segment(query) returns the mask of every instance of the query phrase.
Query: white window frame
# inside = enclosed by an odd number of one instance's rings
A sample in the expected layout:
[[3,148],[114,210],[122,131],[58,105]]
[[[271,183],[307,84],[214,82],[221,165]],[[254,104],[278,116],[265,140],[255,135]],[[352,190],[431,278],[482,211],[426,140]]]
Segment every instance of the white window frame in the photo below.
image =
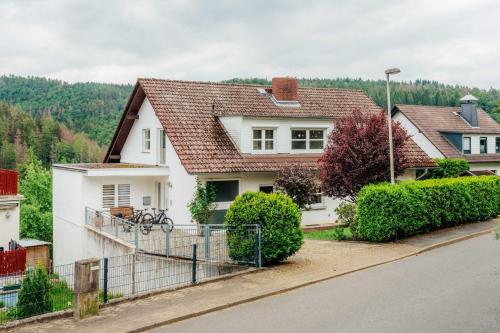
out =
[[[157,131],[157,164],[160,165],[166,165],[167,163],[166,148],[167,150],[167,140],[166,131],[162,128],[158,128]],[[164,161],[162,161],[162,150],[164,153]],[[162,148],[162,143],[166,144],[164,148]],[[163,137],[165,141],[163,142]]]
[[[142,152],[145,153],[149,153],[151,150],[151,132],[150,128],[146,128],[142,129]],[[147,136],[146,134],[147,132]]]
[[[238,181],[238,195],[242,194],[241,193],[241,179],[237,178],[223,178],[219,179],[215,178],[216,179],[206,179],[204,186],[205,185],[206,187],[208,182],[229,181]],[[229,209],[229,206],[234,202],[232,201],[215,201],[215,210],[225,210]]]
[[[252,151],[255,153],[271,153],[276,151],[276,128],[270,127],[256,127],[252,128]],[[272,131],[273,135],[273,136],[272,140],[268,139],[265,138],[266,131]],[[255,139],[254,136],[254,131],[260,131],[261,133],[261,138],[259,139]],[[271,149],[266,149],[266,142],[270,140],[273,144],[273,148]],[[254,146],[254,142],[260,142],[261,144],[261,149],[255,149]]]
[[[482,154],[487,154],[488,152],[488,137],[479,137],[479,153]],[[484,138],[485,144],[484,143],[485,150],[483,153],[481,150],[481,142]]]
[[[290,133],[290,148],[291,152],[295,153],[306,152],[321,152],[325,149],[326,143],[326,138],[327,128],[310,128],[304,127],[306,128],[291,128]],[[293,148],[293,142],[301,142],[305,140],[301,139],[293,139],[293,131],[306,131],[306,135],[305,142],[306,146],[305,149]],[[323,139],[310,139],[310,131],[323,131]],[[323,141],[323,148],[317,149],[319,148],[311,149],[310,146],[311,141],[316,142]]]
[[102,200],[101,201],[103,209],[108,209],[112,207],[126,206],[130,206],[131,198],[131,184],[114,183],[112,184],[103,184],[101,187]]
[[[472,138],[469,136],[465,136],[467,137],[463,137],[463,138],[462,146],[463,154],[467,154],[467,155],[472,153]],[[467,151],[465,148],[465,141],[468,140],[469,144],[469,148]]]
[[312,203],[310,204],[310,208],[311,210],[322,209],[326,209],[325,198],[321,189],[322,188],[319,188],[319,192],[315,193],[314,195],[320,196],[320,202]]

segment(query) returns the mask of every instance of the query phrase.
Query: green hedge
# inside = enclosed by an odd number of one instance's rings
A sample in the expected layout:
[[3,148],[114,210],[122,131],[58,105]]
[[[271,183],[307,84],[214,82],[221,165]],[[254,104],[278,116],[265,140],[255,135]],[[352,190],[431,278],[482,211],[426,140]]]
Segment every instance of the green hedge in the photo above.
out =
[[279,193],[246,192],[236,198],[226,213],[224,224],[230,229],[228,236],[229,256],[238,261],[249,261],[253,260],[255,244],[254,239],[245,232],[245,225],[261,225],[261,256],[263,264],[272,264],[280,262],[292,255],[300,249],[303,243],[303,234],[300,227],[301,221],[301,213],[297,204],[287,195]]
[[481,177],[471,177],[436,179],[421,181],[410,181],[392,185],[386,183],[366,186],[360,192],[357,199],[358,224],[356,230],[357,234],[365,240],[379,242],[392,240],[420,233],[473,221],[480,221],[495,217],[500,213],[500,176],[483,176]]

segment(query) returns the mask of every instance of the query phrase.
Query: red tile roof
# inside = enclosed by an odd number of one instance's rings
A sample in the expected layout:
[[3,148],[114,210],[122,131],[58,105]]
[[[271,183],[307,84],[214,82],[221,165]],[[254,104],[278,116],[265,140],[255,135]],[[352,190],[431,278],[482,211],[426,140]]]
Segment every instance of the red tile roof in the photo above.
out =
[[477,134],[493,134],[500,133],[500,125],[494,120],[482,109],[478,109],[478,118],[479,128],[472,127],[459,115],[460,107],[445,107],[414,105],[396,105],[395,109],[402,113],[428,138],[445,157],[463,157],[465,156],[452,145],[441,133],[450,132]]
[[[288,163],[300,163],[313,168],[317,166],[318,155],[242,155],[231,141],[217,118],[219,116],[285,117],[322,118],[336,119],[348,114],[357,107],[364,112],[377,112],[381,110],[365,93],[355,90],[315,88],[298,88],[298,100],[300,107],[277,107],[269,97],[258,92],[256,88],[269,88],[264,86],[163,80],[155,79],[139,79],[128,103],[105,159],[105,162],[117,162],[122,148],[133,122],[133,117],[127,118],[127,114],[137,114],[143,99],[147,97],[166,132],[183,165],[189,173],[265,172],[278,170]],[[428,157],[415,144],[410,151],[416,163],[430,164]]]
[[481,163],[496,162],[500,162],[500,153],[496,153],[491,154],[477,154],[471,155],[467,154],[463,156],[468,161],[474,163]]

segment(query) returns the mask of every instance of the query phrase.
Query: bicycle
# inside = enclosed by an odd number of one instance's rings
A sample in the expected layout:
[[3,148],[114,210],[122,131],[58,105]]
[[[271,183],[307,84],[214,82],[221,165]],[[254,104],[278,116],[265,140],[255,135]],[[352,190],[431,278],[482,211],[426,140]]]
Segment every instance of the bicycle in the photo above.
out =
[[133,224],[138,224],[140,227],[141,232],[146,235],[150,233],[149,232],[145,233],[143,231],[142,225],[145,224],[151,223],[151,222],[154,218],[152,214],[148,213],[143,213],[148,210],[146,209],[148,208],[140,210],[135,210],[135,213],[132,219],[127,220],[133,223],[131,223],[123,224],[123,228],[125,232],[130,232],[133,226]]
[[[150,233],[154,225],[160,225],[161,229],[164,233],[170,232],[174,229],[174,224],[172,219],[168,217],[166,213],[167,209],[158,209],[160,213],[156,214],[156,208],[152,208],[154,216],[152,220],[145,223],[142,221],[140,226],[142,234],[146,235]],[[147,213],[150,215],[152,214]]]

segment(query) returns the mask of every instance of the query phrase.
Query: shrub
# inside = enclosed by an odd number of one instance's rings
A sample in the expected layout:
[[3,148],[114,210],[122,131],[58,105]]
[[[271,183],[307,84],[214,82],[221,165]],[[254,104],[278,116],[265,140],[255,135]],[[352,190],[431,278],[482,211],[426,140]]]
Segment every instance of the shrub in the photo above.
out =
[[435,159],[436,164],[437,162],[438,167],[430,170],[430,178],[438,179],[441,178],[451,178],[458,177],[464,173],[464,172],[469,170],[469,164],[467,160],[461,159],[448,159],[445,158],[441,159]]
[[17,317],[22,318],[45,313],[52,311],[52,301],[50,291],[51,288],[49,278],[43,268],[37,267],[34,271],[32,270],[28,271],[21,284],[21,288],[19,292],[17,306]]
[[229,228],[228,243],[230,255],[233,259],[240,261],[250,261],[254,258],[255,240],[246,233],[245,225],[257,224],[261,226],[261,256],[263,264],[271,264],[281,262],[299,250],[303,243],[303,234],[300,227],[301,219],[301,213],[297,204],[289,197],[281,193],[274,193],[268,194],[260,192],[246,192],[236,198],[226,213],[224,225]]
[[335,211],[338,216],[338,219],[341,224],[345,226],[351,226],[355,224],[356,218],[356,204],[355,204],[348,202],[341,202],[338,207],[335,208]]
[[188,208],[191,214],[193,220],[200,224],[208,224],[211,216],[214,214],[215,208],[215,202],[216,196],[215,189],[210,185],[204,186],[197,178],[196,190],[192,200],[188,204]]
[[467,222],[484,220],[497,216],[500,212],[500,176],[483,176],[479,177],[449,178],[445,179],[405,182],[394,185],[387,184],[369,185],[362,189],[358,197],[358,219],[356,231],[359,236],[368,241],[388,241],[407,236],[440,228],[452,226]]
[[295,203],[301,208],[308,208],[312,197],[319,192],[319,181],[314,173],[310,170],[296,165],[287,166],[280,170],[274,183],[275,188],[279,191],[283,192],[292,198]]

